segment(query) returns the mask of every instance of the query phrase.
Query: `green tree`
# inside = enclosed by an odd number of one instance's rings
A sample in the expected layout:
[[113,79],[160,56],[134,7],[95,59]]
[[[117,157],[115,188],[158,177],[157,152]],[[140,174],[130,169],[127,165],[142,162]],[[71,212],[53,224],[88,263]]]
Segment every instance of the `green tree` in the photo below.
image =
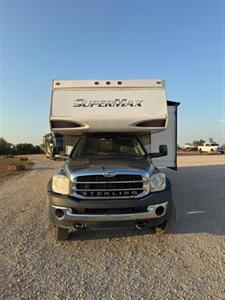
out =
[[205,140],[201,139],[193,141],[193,144],[199,146],[203,146],[205,142]]
[[43,153],[43,151],[41,145],[34,145],[30,143],[20,143],[15,145],[7,142],[2,136],[0,139],[0,155],[11,155],[34,154],[39,154]]
[[16,150],[16,153],[20,155],[25,154],[38,154],[43,153],[42,148],[41,150],[41,146],[37,145],[35,146],[30,143],[20,143],[15,146]]
[[2,137],[0,139],[0,155],[5,155],[12,154],[13,145],[9,143]]
[[209,143],[215,143],[214,139],[213,138],[209,138]]
[[43,152],[42,145],[35,145],[33,150],[34,152],[34,154],[42,154]]

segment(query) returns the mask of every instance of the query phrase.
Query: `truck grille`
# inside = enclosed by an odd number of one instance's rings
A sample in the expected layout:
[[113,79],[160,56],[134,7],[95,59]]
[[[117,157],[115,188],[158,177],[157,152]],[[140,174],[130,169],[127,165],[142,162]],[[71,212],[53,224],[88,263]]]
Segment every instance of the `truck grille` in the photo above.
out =
[[112,199],[119,198],[117,199],[126,198],[138,198],[142,197],[148,193],[148,185],[146,179],[142,175],[130,174],[118,174],[113,177],[106,177],[103,175],[91,175],[77,176],[72,187],[73,191],[73,196],[78,198],[87,199]]

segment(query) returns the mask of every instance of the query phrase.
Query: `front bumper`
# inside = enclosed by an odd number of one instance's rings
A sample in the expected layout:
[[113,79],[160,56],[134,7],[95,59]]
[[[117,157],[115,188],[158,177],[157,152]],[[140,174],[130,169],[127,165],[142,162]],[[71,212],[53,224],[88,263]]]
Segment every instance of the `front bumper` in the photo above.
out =
[[[86,200],[77,199],[69,196],[64,196],[56,194],[49,190],[47,199],[49,212],[50,223],[61,227],[73,229],[78,224],[82,224],[86,227],[102,227],[113,227],[120,223],[124,226],[132,226],[139,222],[143,222],[147,223],[151,226],[157,225],[163,223],[166,217],[169,206],[172,200],[171,189],[170,183],[168,182],[167,187],[164,191],[152,193],[142,198],[136,199],[124,199]],[[158,214],[159,209],[163,210],[163,213]]]
[[[166,212],[167,208],[168,202],[165,202],[157,205],[151,205],[147,207],[146,211],[133,213],[121,213],[117,214],[109,213],[102,214],[78,213],[74,212],[73,209],[67,207],[63,207],[51,205],[50,208],[52,211],[52,213],[56,215],[56,212],[59,211],[63,214],[59,217],[56,216],[57,219],[60,220],[75,222],[95,222],[93,221],[101,222],[105,222],[110,221],[108,222],[117,221],[126,221],[143,220],[156,218],[164,216]],[[158,216],[156,212],[158,208],[163,208],[163,213]]]

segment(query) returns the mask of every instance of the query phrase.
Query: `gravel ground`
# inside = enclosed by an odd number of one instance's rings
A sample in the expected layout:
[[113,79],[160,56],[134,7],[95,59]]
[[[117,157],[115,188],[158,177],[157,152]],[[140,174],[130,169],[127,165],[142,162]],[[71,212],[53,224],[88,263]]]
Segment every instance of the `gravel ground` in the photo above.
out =
[[63,242],[55,242],[53,230],[48,227],[45,201],[46,197],[46,185],[48,180],[63,163],[48,160],[43,156],[31,156],[36,163],[34,169],[20,176],[13,176],[2,184],[0,191],[1,235],[0,285],[2,299],[133,299],[225,299],[224,271],[225,255],[225,163],[224,156],[215,156],[205,155],[197,156],[178,157],[179,171],[166,170],[167,175],[173,182],[175,203],[177,208],[177,222],[173,233],[162,236],[156,236],[133,230],[119,232],[109,231],[103,231],[93,232],[89,231],[74,233],[69,241]]

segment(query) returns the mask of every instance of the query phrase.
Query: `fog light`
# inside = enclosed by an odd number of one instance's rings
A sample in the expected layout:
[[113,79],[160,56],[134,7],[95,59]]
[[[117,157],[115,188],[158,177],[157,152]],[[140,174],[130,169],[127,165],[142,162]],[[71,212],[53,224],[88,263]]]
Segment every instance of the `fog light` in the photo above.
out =
[[155,214],[158,216],[164,215],[163,214],[165,210],[163,206],[158,206],[155,210]]
[[64,215],[64,211],[61,209],[56,209],[55,212],[56,217],[58,218],[62,218]]

